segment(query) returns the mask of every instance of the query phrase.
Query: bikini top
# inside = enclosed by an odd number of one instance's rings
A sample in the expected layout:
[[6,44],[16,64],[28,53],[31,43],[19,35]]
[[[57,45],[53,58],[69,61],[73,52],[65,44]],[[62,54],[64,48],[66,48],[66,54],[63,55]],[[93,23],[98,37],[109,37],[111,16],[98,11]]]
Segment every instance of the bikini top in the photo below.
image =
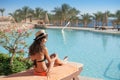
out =
[[43,60],[36,60],[38,59],[33,60],[33,66],[34,64],[36,68],[37,66],[37,62],[42,62],[46,60],[46,59],[45,55]]

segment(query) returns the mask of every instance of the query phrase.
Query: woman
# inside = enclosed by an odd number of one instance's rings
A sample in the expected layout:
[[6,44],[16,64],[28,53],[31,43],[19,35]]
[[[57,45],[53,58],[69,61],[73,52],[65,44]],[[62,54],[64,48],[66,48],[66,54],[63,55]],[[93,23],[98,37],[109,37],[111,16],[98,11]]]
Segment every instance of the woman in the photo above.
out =
[[[50,71],[51,67],[58,65],[62,65],[63,63],[64,62],[60,60],[56,54],[53,54],[49,56],[47,48],[45,45],[45,44],[47,40],[48,34],[44,32],[46,31],[43,30],[38,31],[35,35],[36,35],[36,38],[35,38],[33,43],[32,44],[29,48],[29,53],[30,57],[34,64],[34,74],[37,75],[43,76],[47,76],[47,75]],[[45,61],[45,60],[47,60],[47,65]]]

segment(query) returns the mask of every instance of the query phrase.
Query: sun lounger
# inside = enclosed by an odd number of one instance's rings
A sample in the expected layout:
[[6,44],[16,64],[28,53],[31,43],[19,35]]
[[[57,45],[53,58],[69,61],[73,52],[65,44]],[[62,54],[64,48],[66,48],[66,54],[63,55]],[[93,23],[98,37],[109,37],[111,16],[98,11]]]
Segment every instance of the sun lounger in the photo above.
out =
[[98,29],[100,28],[97,26],[94,27],[96,31]]
[[120,30],[120,28],[114,28],[117,29],[119,32]]
[[113,31],[114,27],[112,27],[102,26],[101,29],[103,30],[112,29]]
[[32,69],[22,72],[10,75],[6,77],[2,78],[0,78],[0,80],[72,80],[70,79],[75,80],[79,80],[78,77],[78,76],[82,70],[83,66],[82,64],[72,62],[68,62],[68,63],[61,66],[59,66],[52,68],[51,73],[50,71],[50,76],[46,77],[47,76],[37,76],[33,75],[33,69]]
[[118,29],[119,32],[120,30],[120,28],[116,28]]
[[113,29],[111,30],[115,29],[115,28],[111,26],[112,27],[104,26],[98,26],[100,27],[96,26],[95,29],[102,30],[104,30]]
[[120,31],[120,28],[108,27],[101,27],[102,30],[106,30],[110,29],[114,30],[112,29],[118,29],[116,30]]

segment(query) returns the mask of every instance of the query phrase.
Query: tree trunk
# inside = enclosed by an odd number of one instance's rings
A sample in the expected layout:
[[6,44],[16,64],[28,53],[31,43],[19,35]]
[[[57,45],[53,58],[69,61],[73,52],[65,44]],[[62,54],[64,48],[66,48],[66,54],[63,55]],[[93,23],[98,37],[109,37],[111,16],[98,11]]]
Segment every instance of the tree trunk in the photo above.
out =
[[13,65],[13,60],[15,56],[15,52],[14,54],[13,52],[10,60],[10,65]]
[[2,13],[2,18],[3,16],[3,11]]
[[84,27],[87,27],[87,22],[84,22]]
[[76,27],[78,27],[78,20],[76,20]]
[[30,15],[30,22],[32,22],[32,17]]
[[62,27],[63,22],[61,19],[60,24]]
[[105,17],[105,26],[108,26],[108,16],[106,12]]
[[53,23],[56,27],[56,21],[54,19]]

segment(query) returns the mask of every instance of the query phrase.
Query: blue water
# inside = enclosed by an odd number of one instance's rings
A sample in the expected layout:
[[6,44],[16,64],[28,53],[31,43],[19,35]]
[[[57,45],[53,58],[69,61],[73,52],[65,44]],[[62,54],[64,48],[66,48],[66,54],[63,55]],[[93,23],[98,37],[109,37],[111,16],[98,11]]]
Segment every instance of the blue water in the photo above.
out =
[[[48,40],[46,44],[47,47],[50,54],[54,52],[56,52],[62,60],[66,55],[69,56],[69,61],[78,62],[84,64],[83,70],[80,75],[83,76],[85,76],[97,78],[101,78],[104,80],[120,80],[120,35],[112,35],[100,33],[92,32],[88,31],[74,30],[64,30],[64,33],[61,32],[61,29],[46,29],[46,31],[48,34]],[[31,44],[34,38],[34,33],[38,31],[38,29],[35,29],[33,32],[33,34],[27,41],[29,45]]]
[[48,48],[50,53],[51,53],[55,52],[59,54],[60,58],[62,58],[67,55],[69,56],[69,60],[71,61],[78,62],[84,64],[84,66],[83,70],[81,74],[82,76],[86,76],[98,78],[101,78],[105,80],[120,80],[120,35],[114,36],[116,35],[111,35],[103,34],[92,32],[87,31],[71,30],[65,30],[63,35],[60,29],[48,29],[45,31],[47,31],[49,35],[47,45]]

